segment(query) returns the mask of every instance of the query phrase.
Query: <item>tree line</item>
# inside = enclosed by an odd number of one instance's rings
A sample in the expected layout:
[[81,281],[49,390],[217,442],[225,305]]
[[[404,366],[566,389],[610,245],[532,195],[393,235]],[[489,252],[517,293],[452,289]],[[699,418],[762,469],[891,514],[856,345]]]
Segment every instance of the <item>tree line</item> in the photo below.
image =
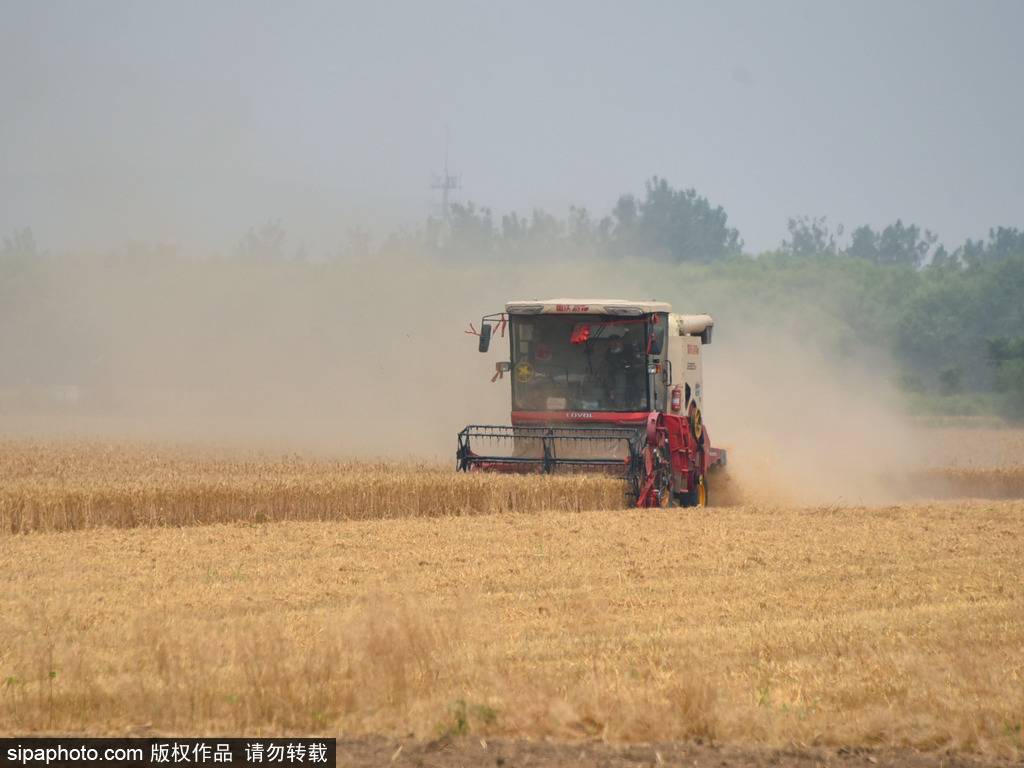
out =
[[[1006,226],[993,227],[984,240],[969,240],[949,251],[934,234],[899,219],[878,231],[866,225],[852,229],[846,246],[839,245],[843,227],[830,228],[825,218],[799,217],[788,220],[788,235],[774,251],[753,255],[744,253],[739,231],[729,226],[727,213],[690,189],[679,191],[657,176],[646,183],[644,196],[621,195],[610,213],[597,219],[587,209],[572,207],[564,220],[537,209],[527,217],[512,213],[498,217],[488,208],[469,203],[452,205],[449,220],[430,218],[419,227],[397,229],[378,242],[364,229],[354,228],[333,252],[314,257],[304,243],[291,248],[280,219],[247,230],[220,261],[239,265],[288,264],[345,269],[353,263],[382,258],[422,257],[441,265],[482,264],[520,264],[530,268],[559,259],[595,264],[650,263],[671,279],[720,296],[742,297],[748,312],[772,318],[797,310],[816,320],[802,331],[838,354],[867,341],[883,349],[897,364],[899,385],[907,392],[940,396],[948,408],[986,396],[1008,417],[1024,418],[1024,231]],[[0,314],[9,315],[25,302],[16,292],[31,289],[31,282],[17,276],[34,264],[58,260],[39,249],[30,228],[5,236],[0,254]],[[175,249],[130,242],[121,252],[106,257],[120,259],[128,272],[136,262],[184,259]]]

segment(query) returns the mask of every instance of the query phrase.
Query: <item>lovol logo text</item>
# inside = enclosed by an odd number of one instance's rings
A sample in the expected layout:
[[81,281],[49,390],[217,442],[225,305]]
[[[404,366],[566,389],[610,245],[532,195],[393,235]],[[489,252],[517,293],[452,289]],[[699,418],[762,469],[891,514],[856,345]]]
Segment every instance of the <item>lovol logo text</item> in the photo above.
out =
[[582,313],[589,312],[589,305],[581,305],[575,304],[571,305],[567,304],[560,304],[556,306],[556,311],[561,312],[580,312]]
[[568,412],[567,416],[571,419],[593,419],[593,414],[589,412]]

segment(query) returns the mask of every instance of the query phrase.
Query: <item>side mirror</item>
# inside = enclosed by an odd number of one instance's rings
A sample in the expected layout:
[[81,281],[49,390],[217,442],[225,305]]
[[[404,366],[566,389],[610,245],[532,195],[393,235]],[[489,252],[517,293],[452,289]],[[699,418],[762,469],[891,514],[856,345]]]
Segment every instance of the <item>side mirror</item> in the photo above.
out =
[[657,356],[662,354],[665,340],[665,327],[662,323],[651,326],[651,332],[648,346],[649,350],[649,354]]
[[487,324],[482,324],[479,339],[478,348],[479,352],[483,353],[488,351],[492,330],[492,326]]

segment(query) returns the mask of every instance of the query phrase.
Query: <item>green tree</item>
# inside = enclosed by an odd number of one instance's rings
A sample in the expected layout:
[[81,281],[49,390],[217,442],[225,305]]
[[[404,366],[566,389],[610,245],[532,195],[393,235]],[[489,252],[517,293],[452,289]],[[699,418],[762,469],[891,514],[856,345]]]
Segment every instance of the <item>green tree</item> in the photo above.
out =
[[843,253],[848,257],[861,259],[875,264],[879,262],[877,241],[879,236],[868,226],[864,225],[853,230],[851,237],[851,244]]
[[482,207],[478,210],[472,201],[465,204],[451,204],[450,226],[447,235],[447,240],[443,243],[442,250],[451,256],[458,258],[489,258],[494,254],[497,241],[491,208]]
[[595,252],[604,239],[601,225],[593,221],[588,210],[584,208],[578,208],[573,205],[570,209],[567,225],[567,237],[574,250],[578,252]]
[[942,379],[943,370],[961,367],[964,387],[976,391],[990,388],[994,384],[993,350],[990,346],[986,356],[986,339],[1000,337],[1014,338],[1024,332],[1024,271],[1024,258],[1012,257],[1001,263],[980,263],[963,270],[936,269],[918,270],[920,282],[899,304],[899,311],[890,333],[895,355],[907,365],[943,388],[948,383]]
[[665,180],[654,176],[646,185],[646,194],[643,201],[637,201],[631,194],[620,197],[612,214],[614,222],[610,250],[616,255],[634,255],[664,261],[705,263],[721,259],[729,254],[740,250],[742,246],[738,231],[727,226],[727,215],[721,206],[713,207],[693,189],[682,191],[672,189]]
[[605,228],[608,233],[607,250],[614,255],[620,256],[627,255],[636,255],[639,245],[639,226],[640,222],[639,205],[635,197],[631,194],[626,194],[619,197],[613,209],[610,219],[610,225]]
[[919,267],[927,263],[929,253],[937,241],[937,237],[929,231],[922,232],[916,225],[905,226],[900,218],[895,223],[888,226],[879,233],[874,232],[870,227],[865,225],[854,230],[851,237],[851,244],[843,253],[849,257],[863,259],[882,266],[902,265]]
[[[796,219],[790,218],[787,225],[790,236],[789,240],[784,240],[782,246],[783,251],[796,258],[800,258],[821,255],[835,255],[837,251],[836,241],[826,225],[826,217],[820,219],[804,216]],[[842,235],[842,225],[839,225],[838,234]]]
[[976,372],[978,361],[965,361],[965,355],[971,348],[975,329],[971,327],[975,293],[971,284],[958,272],[923,282],[902,302],[901,309],[892,329],[893,350],[904,365],[919,372],[928,380],[936,381],[941,370],[962,363],[965,372]]
[[16,230],[10,237],[4,237],[4,246],[0,254],[4,259],[27,258],[31,258],[39,256],[34,236],[31,229],[27,227],[20,230]]
[[501,232],[498,245],[503,255],[521,259],[552,258],[563,254],[568,246],[565,230],[567,225],[553,216],[539,209],[535,209],[530,218],[520,217],[514,212],[502,218]]
[[1024,233],[1015,228],[1001,227],[989,230],[989,237],[988,242],[967,240],[961,247],[954,252],[954,256],[961,262],[969,266],[973,266],[985,263],[999,263],[1004,262],[1014,257],[1024,257]]
[[235,258],[244,261],[263,263],[269,263],[283,261],[285,252],[284,247],[286,236],[285,232],[281,226],[281,219],[272,219],[258,229],[251,227],[239,240],[232,251]]
[[357,261],[369,258],[373,250],[372,242],[373,238],[369,231],[360,226],[347,228],[344,243],[329,259],[333,261]]
[[991,338],[987,341],[988,359],[995,369],[993,387],[1001,396],[1000,405],[1004,415],[1016,419],[1024,418],[1024,333],[1014,339],[1004,336]]
[[899,264],[918,267],[925,263],[928,253],[937,240],[936,236],[929,231],[922,232],[916,225],[904,226],[901,220],[897,219],[895,223],[888,226],[881,233],[878,246],[879,264],[886,266]]

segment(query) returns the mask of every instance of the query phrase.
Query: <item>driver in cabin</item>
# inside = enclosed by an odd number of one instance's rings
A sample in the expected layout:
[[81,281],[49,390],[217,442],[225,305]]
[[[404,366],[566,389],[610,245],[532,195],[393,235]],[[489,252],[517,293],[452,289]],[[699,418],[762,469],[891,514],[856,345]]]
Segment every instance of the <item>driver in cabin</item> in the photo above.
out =
[[622,332],[614,330],[610,335],[601,370],[601,376],[608,407],[614,410],[619,410],[636,407],[642,381],[643,361],[634,346],[624,341]]

